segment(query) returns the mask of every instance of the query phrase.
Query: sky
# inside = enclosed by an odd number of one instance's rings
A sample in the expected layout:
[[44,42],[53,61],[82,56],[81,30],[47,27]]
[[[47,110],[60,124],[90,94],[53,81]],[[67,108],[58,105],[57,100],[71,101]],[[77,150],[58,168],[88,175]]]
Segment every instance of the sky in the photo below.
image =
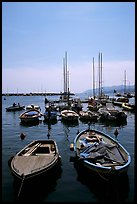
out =
[[2,92],[7,93],[52,92],[60,92],[64,90],[63,75],[63,59],[65,56],[65,52],[67,52],[67,64],[69,76],[69,88],[72,93],[79,93],[93,88],[93,59],[94,57],[95,77],[95,87],[98,87],[98,75],[99,71],[98,59],[99,53],[102,53],[102,87],[124,84],[124,76],[126,71],[126,85],[135,85],[135,2],[2,2]]

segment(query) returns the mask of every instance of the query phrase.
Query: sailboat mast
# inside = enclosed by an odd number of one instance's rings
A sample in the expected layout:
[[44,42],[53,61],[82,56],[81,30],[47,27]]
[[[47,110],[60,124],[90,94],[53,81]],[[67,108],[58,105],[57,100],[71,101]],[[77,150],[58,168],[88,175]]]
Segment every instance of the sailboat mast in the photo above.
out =
[[100,97],[100,52],[99,55],[99,59],[98,64],[99,62],[98,67],[99,65],[99,97]]
[[102,95],[102,52],[101,55],[101,65],[100,70],[101,68],[100,72],[101,70],[101,97]]
[[94,56],[93,58],[93,97],[95,100],[95,79],[94,66]]
[[124,93],[126,93],[126,69],[124,72]]
[[65,72],[65,60],[63,56],[63,72],[64,84],[64,94],[65,92],[65,82],[66,84],[65,80],[66,82],[65,75],[66,75]]
[[67,70],[67,52],[65,52],[65,63],[66,61],[65,66],[66,69],[65,74],[66,72],[65,79],[65,90],[67,93],[67,73],[68,75]]

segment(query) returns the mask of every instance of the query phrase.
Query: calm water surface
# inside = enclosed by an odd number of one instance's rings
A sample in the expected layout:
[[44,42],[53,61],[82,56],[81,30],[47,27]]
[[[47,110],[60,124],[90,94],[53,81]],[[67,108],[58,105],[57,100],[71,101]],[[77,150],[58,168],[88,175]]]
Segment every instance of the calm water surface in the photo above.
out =
[[[88,124],[80,122],[77,124],[72,124],[68,125],[64,124],[58,119],[57,123],[49,125],[43,122],[43,117],[39,124],[34,126],[24,126],[20,124],[19,115],[24,111],[10,112],[6,112],[5,108],[16,102],[26,106],[32,104],[32,103],[40,106],[43,113],[44,113],[44,97],[40,96],[8,96],[6,97],[2,97],[2,198],[3,202],[10,202],[15,201],[16,197],[17,197],[18,187],[15,183],[10,171],[8,164],[8,159],[13,155],[33,140],[37,139],[55,139],[57,143],[62,162],[61,169],[56,171],[55,174],[50,176],[50,179],[39,181],[35,185],[31,185],[31,188],[26,186],[23,188],[20,196],[22,200],[53,202],[88,202],[111,201],[121,201],[130,202],[134,201],[134,157],[135,117],[135,113],[126,112],[127,116],[127,124],[121,125],[99,123],[99,122],[91,124],[91,128],[97,129],[108,134],[114,138],[114,132],[116,128],[118,128],[119,134],[117,138],[120,143],[127,149],[131,156],[131,162],[127,174],[122,177],[117,176],[114,180],[106,180],[99,175],[96,177],[87,173],[87,172],[75,164],[75,153],[70,150],[70,145],[74,140],[78,131],[82,131],[88,127]],[[20,135],[22,132],[26,135],[25,139],[21,141]],[[85,109],[87,104],[83,104]]]

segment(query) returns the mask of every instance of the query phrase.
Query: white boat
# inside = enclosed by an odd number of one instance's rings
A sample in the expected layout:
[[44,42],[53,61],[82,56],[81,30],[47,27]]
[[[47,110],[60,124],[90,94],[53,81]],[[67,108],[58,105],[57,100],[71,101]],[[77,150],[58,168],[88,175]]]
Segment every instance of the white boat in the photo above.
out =
[[29,180],[33,178],[35,178],[48,172],[60,162],[60,157],[57,145],[55,141],[53,140],[34,140],[20,151],[10,160],[9,165],[12,173],[15,178],[15,179],[22,180]]
[[42,114],[39,110],[35,109],[31,109],[33,110],[28,110],[22,113],[22,115],[21,113],[19,117],[22,123],[28,123],[39,122],[39,118],[43,115]]
[[89,129],[82,131],[78,134],[74,140],[74,142],[73,147],[79,162],[80,162],[88,169],[93,171],[94,172],[111,175],[117,172],[118,173],[122,173],[127,171],[131,161],[131,157],[127,151],[119,142],[108,135],[104,133],[97,130],[92,130]]
[[122,106],[123,110],[134,112],[135,112],[135,104],[129,103],[122,103]]
[[65,110],[61,111],[60,117],[61,115],[61,120],[66,121],[71,121],[69,122],[78,121],[79,116],[75,111],[69,110]]
[[30,110],[34,109],[41,110],[40,106],[38,105],[31,104],[31,105],[26,106],[26,110]]

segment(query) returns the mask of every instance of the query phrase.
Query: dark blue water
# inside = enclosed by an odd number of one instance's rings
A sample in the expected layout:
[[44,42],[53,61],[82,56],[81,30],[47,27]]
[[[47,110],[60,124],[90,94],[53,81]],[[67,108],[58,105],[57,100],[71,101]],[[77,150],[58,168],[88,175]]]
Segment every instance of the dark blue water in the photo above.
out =
[[[88,127],[88,125],[79,121],[79,123],[74,125],[72,124],[68,125],[64,124],[59,120],[54,124],[49,125],[43,122],[43,117],[39,124],[34,126],[24,126],[20,124],[19,115],[24,111],[10,112],[6,112],[5,108],[16,102],[26,106],[26,105],[35,104],[41,106],[41,112],[44,112],[44,96],[7,96],[5,101],[3,96],[2,99],[2,199],[4,202],[15,201],[17,194],[17,188],[14,183],[14,180],[9,168],[8,163],[9,158],[33,140],[38,139],[48,139],[48,133],[50,134],[49,138],[56,140],[61,158],[62,163],[60,172],[56,172],[58,175],[53,180],[52,176],[47,180],[43,180],[43,184],[39,182],[30,188],[23,190],[23,188],[21,193],[22,199],[49,202],[88,202],[111,201],[123,201],[130,202],[134,201],[134,168],[135,164],[134,159],[135,153],[134,155],[135,123],[135,113],[126,112],[127,116],[127,124],[121,125],[113,124],[95,123],[91,124],[91,128],[95,128],[108,134],[114,138],[114,132],[116,128],[118,128],[119,134],[117,139],[127,150],[131,156],[131,162],[127,174],[119,178],[119,176],[113,181],[106,181],[98,175],[97,178],[86,172],[76,165],[75,160],[75,153],[70,150],[70,144],[73,143],[75,137],[78,131],[81,131]],[[21,141],[20,135],[22,132],[26,135],[25,139]],[[85,109],[87,104],[83,104]]]

